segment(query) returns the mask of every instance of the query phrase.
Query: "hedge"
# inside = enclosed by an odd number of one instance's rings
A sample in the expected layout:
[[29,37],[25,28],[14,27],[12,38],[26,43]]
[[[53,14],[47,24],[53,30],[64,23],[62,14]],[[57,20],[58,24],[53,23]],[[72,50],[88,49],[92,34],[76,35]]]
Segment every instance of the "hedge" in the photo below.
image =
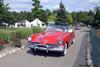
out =
[[31,28],[20,28],[16,30],[16,33],[19,33],[21,39],[22,38],[23,39],[28,37],[29,36],[33,33]]
[[0,31],[0,39],[5,40],[9,40],[10,38],[10,34],[5,31]]
[[33,27],[33,33],[38,33],[43,31],[43,29],[37,26],[38,27]]
[[[39,33],[39,32],[43,31],[43,29],[39,27],[34,27],[32,28],[14,28],[10,29],[12,28],[8,29],[10,28],[4,29],[0,29],[0,40],[4,40],[4,42],[12,42],[12,44],[10,45],[15,46],[21,46],[21,39],[24,39],[31,35],[35,33]],[[0,50],[3,49],[3,44],[0,44]]]

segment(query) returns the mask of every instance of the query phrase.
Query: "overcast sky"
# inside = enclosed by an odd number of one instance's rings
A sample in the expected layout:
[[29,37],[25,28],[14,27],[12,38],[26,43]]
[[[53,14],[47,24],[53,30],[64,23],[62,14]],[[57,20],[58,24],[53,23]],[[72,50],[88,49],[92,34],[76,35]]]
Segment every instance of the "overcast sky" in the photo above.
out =
[[[95,6],[99,5],[100,7],[100,0],[62,0],[63,4],[64,3],[66,10],[70,12],[74,11],[78,12],[76,11],[87,11],[94,8]],[[8,3],[10,8],[12,9],[9,11],[14,11],[18,12],[23,11],[31,11],[32,7],[33,9],[32,2],[33,4],[32,0],[4,0],[6,4],[7,3]],[[41,5],[42,5],[44,9],[48,9],[53,10],[58,8],[59,6],[59,4],[61,0],[39,0],[41,1]]]

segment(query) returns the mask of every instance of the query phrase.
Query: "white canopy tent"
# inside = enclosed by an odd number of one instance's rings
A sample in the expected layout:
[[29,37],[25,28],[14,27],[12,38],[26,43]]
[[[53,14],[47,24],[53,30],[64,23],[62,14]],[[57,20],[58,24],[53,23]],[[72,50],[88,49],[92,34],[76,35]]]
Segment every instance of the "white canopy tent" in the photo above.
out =
[[[33,21],[31,22],[30,22],[27,20],[26,20],[19,22],[15,23],[15,28],[18,28],[18,25],[22,24],[26,26],[23,27],[30,28],[36,26],[40,26],[42,28],[46,27],[45,26],[45,24],[37,18]],[[22,26],[21,25],[21,27],[22,27]]]
[[18,26],[18,22],[14,24],[16,25],[13,27],[17,28]]
[[24,19],[26,28],[31,28],[31,22],[27,21],[29,20],[25,20]]
[[31,26],[37,26],[44,27],[45,26],[44,22],[40,21],[37,17],[35,20],[31,22]]
[[30,22],[27,20],[26,20],[19,22],[15,23],[15,28],[18,28],[18,25],[23,24],[24,24],[26,28],[31,28]]

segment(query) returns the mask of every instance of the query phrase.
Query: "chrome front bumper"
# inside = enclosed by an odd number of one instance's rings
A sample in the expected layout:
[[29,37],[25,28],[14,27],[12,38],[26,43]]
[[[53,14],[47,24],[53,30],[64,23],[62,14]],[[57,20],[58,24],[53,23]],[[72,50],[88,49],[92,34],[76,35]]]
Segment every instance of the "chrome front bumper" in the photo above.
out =
[[51,48],[47,46],[43,47],[45,46],[41,47],[37,46],[39,45],[28,45],[26,46],[35,50],[35,51],[38,50],[47,51],[45,52],[52,51],[59,52],[63,52],[64,48],[61,46]]

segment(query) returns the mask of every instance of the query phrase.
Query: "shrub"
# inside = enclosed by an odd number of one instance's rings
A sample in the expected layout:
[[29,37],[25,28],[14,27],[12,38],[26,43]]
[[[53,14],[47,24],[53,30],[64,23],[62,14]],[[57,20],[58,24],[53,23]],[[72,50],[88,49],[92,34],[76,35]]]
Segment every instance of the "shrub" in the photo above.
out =
[[3,48],[3,45],[0,45],[0,50],[4,49]]
[[[12,46],[21,46],[18,44],[21,44],[21,39],[25,39],[26,38],[32,34],[34,33],[38,33],[42,31],[43,31],[43,29],[39,27],[34,27],[32,28],[22,28],[12,29],[6,28],[8,29],[0,29],[0,39],[6,41],[12,42]],[[1,49],[3,47],[1,46],[0,46]]]
[[5,41],[1,39],[0,40],[0,50],[3,49],[3,44],[5,44]]
[[5,40],[5,41],[9,40],[10,36],[9,33],[2,31],[0,31],[0,39]]
[[0,45],[2,45],[6,43],[4,40],[0,39]]
[[32,34],[32,29],[30,28],[19,28],[21,29],[17,29],[16,32],[17,33],[19,33],[21,39],[22,39],[26,38]]
[[38,33],[43,31],[43,29],[39,27],[33,27],[33,33]]
[[19,28],[17,29],[15,30],[17,31],[12,32],[11,36],[11,40],[13,44],[11,45],[17,47],[21,47],[21,39],[25,39],[26,38],[32,34],[32,29],[30,28]]
[[11,40],[12,42],[12,46],[17,47],[21,47],[21,40],[20,33],[18,32],[12,32]]

